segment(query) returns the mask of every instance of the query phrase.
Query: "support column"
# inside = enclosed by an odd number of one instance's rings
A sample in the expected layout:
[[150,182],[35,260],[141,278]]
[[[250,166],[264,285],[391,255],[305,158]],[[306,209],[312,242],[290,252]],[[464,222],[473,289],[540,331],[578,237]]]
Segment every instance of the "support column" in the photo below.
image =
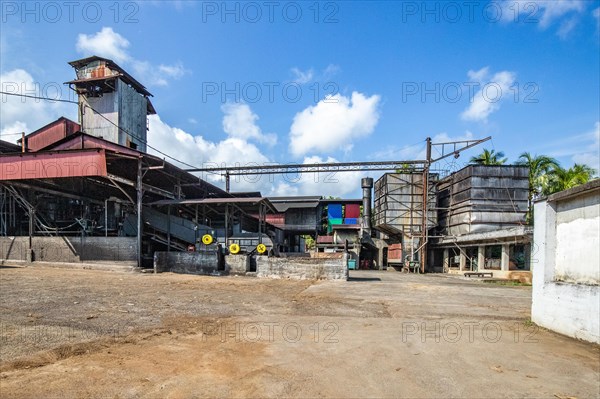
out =
[[168,205],[167,220],[167,252],[170,252],[171,248],[171,205]]
[[449,251],[446,247],[443,251],[443,272],[447,272],[449,269]]
[[263,244],[262,237],[262,233],[267,231],[266,230],[266,211],[267,213],[266,206],[262,203],[259,207],[259,244]]
[[225,221],[224,244],[227,249],[228,247],[228,239],[229,219],[229,206],[227,203],[225,206]]
[[485,268],[485,246],[478,246],[478,259],[477,261],[478,271],[483,271]]
[[502,246],[501,259],[501,270],[504,271],[509,271],[509,256],[510,244],[503,244]]
[[104,221],[105,233],[105,237],[109,236],[108,235],[108,208],[108,199],[105,200],[104,213]]
[[467,259],[465,254],[463,250],[460,250],[459,257],[459,270],[461,271],[465,271],[466,269],[466,263]]
[[137,193],[137,255],[138,267],[141,268],[142,266],[142,237],[143,233],[142,228],[143,228],[142,217],[142,201],[143,197],[142,182],[142,157],[138,158],[137,179],[136,189]]
[[34,224],[35,210],[32,206],[29,209],[29,230],[28,249],[26,258],[28,262],[33,262],[34,258],[33,253],[33,244],[32,239],[34,232]]

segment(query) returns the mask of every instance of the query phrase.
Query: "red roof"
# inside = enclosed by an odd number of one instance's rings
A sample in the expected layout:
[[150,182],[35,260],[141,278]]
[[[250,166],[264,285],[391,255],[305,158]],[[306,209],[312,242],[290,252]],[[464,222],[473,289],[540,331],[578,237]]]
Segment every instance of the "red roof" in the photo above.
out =
[[60,117],[60,118],[25,136],[26,147],[29,152],[36,152],[56,142],[81,130],[81,126],[77,123],[65,117]]

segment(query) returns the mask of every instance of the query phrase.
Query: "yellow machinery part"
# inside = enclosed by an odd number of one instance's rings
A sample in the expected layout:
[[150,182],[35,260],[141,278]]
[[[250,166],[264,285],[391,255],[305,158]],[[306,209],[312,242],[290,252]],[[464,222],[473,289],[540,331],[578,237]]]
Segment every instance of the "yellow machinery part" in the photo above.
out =
[[229,246],[229,250],[231,254],[236,254],[240,252],[240,248],[239,244],[235,243],[233,243]]
[[259,254],[263,254],[267,251],[267,247],[263,244],[259,244],[257,247],[257,251]]
[[213,238],[210,234],[206,234],[202,236],[202,241],[205,245],[209,245],[213,243],[214,239]]

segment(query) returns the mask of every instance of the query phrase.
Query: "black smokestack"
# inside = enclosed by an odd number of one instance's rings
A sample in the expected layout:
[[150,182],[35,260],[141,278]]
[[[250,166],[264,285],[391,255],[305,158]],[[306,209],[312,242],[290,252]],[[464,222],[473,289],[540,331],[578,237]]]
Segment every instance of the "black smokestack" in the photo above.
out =
[[363,192],[363,212],[362,223],[363,231],[367,232],[367,234],[371,235],[371,205],[373,182],[373,178],[366,177],[361,179],[361,185]]

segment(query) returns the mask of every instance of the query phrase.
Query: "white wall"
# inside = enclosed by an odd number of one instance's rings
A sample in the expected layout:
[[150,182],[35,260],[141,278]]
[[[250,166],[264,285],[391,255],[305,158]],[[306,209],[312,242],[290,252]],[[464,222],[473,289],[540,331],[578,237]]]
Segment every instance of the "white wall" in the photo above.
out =
[[599,191],[596,190],[553,201],[542,201],[535,204],[534,217],[534,246],[532,250],[533,285],[532,300],[532,321],[541,326],[572,337],[592,342],[600,343],[600,292],[599,279],[600,267],[599,252],[600,220],[599,216],[600,198]]
[[557,242],[556,251],[555,280],[562,281],[598,285],[600,281],[600,237],[598,232],[600,224],[600,205],[598,201],[598,195],[588,194],[566,201],[561,201],[556,203],[556,238]]

